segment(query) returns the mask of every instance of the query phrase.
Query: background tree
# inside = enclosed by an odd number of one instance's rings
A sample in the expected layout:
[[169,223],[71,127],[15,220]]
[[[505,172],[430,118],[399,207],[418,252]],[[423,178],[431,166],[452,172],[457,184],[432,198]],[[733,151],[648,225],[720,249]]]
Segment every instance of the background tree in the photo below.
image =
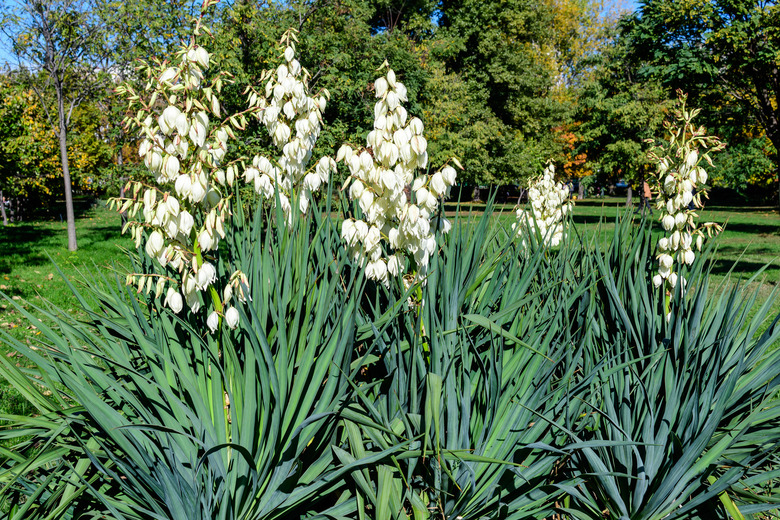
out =
[[625,35],[626,27],[625,22],[614,29],[612,43],[590,59],[593,74],[584,84],[579,99],[577,119],[583,122],[577,130],[582,139],[577,150],[587,155],[590,168],[596,172],[601,183],[613,183],[621,179],[639,189],[651,165],[646,156],[645,139],[658,137],[664,131],[662,126],[665,115],[671,104],[662,85],[658,82],[641,76],[640,71],[644,64],[636,61],[636,57],[631,54],[631,39]]
[[7,3],[3,15],[2,30],[11,43],[12,49],[17,58],[18,76],[35,91],[46,113],[53,133],[57,136],[62,173],[67,221],[68,247],[72,252],[77,249],[71,175],[68,156],[68,133],[74,110],[105,84],[108,76],[107,58],[104,28],[97,16],[96,3],[92,0],[28,0]]
[[[3,209],[12,209],[17,220],[24,209],[20,202],[20,198],[28,199],[28,204],[40,205],[48,200],[58,191],[56,185],[61,179],[58,156],[58,143],[50,128],[43,109],[34,92],[4,75],[0,79],[0,191],[5,202]],[[4,210],[3,220],[6,224],[8,216]]]
[[738,145],[747,153],[764,146],[749,144],[745,137],[756,134],[749,127],[760,127],[774,147],[771,156],[775,165],[775,178],[780,180],[780,107],[777,102],[780,89],[780,11],[775,0],[692,0],[681,2],[670,0],[645,0],[629,21],[632,52],[647,64],[641,74],[660,82],[670,93],[677,87],[706,102],[696,101],[707,112],[717,114],[704,124],[721,134],[729,133],[738,140],[730,145]]

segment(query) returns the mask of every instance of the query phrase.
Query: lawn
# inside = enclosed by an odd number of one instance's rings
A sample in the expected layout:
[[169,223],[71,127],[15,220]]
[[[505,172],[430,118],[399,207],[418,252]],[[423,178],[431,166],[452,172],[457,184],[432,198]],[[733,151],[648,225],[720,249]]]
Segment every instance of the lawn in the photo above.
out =
[[[97,269],[109,274],[115,265],[118,271],[127,271],[127,263],[122,249],[134,246],[128,236],[121,236],[120,216],[102,206],[96,206],[85,213],[77,221],[78,252],[70,252],[67,248],[66,224],[58,219],[45,221],[24,222],[0,228],[0,292],[19,303],[28,302],[33,305],[40,305],[44,299],[71,313],[77,312],[77,307],[65,282],[57,269],[58,267],[67,279],[77,283],[81,278],[80,271]],[[0,328],[15,337],[29,342],[37,333],[7,299],[0,298]],[[0,411],[16,413],[25,411],[18,396],[9,393],[7,386],[3,381],[0,385]],[[0,355],[12,357],[16,354],[1,346]]]
[[[76,312],[76,307],[65,282],[57,270],[57,266],[69,280],[78,281],[81,277],[80,272],[98,269],[106,273],[115,268],[122,274],[128,265],[122,249],[132,247],[131,239],[120,234],[120,216],[102,206],[95,206],[77,221],[79,251],[68,252],[65,224],[59,220],[22,223],[0,228],[0,292],[17,301],[38,305],[45,299],[69,312]],[[760,299],[766,299],[780,279],[780,215],[774,208],[713,206],[701,212],[701,220],[727,224],[719,240],[718,259],[714,268],[715,280],[723,279],[730,269],[739,277],[748,278],[767,264],[764,276],[768,284],[754,283],[751,288],[760,288]],[[574,212],[574,220],[579,232],[600,234],[603,243],[611,238],[616,212],[625,210],[625,200],[616,198],[578,200]],[[0,328],[18,338],[31,342],[36,333],[9,301],[0,301]],[[18,397],[10,394],[5,384],[0,383],[0,411],[20,413]],[[514,220],[513,204],[499,205],[499,220],[507,226]],[[460,206],[462,212],[480,213],[485,205],[468,204]],[[8,350],[0,348],[0,355],[13,356]],[[657,221],[655,226],[659,237],[662,231]],[[447,205],[447,212],[452,215],[453,205]],[[780,301],[773,312],[780,313]]]
[[[771,207],[734,207],[713,205],[707,207],[699,213],[701,222],[712,222],[725,225],[725,229],[718,242],[718,259],[713,270],[716,275],[726,275],[730,270],[747,278],[766,265],[766,280],[773,283],[780,282],[780,215],[776,209]],[[577,225],[585,225],[587,229],[595,229],[602,216],[608,219],[614,219],[615,210],[624,210],[626,202],[622,199],[607,198],[602,201],[598,199],[588,199],[579,202],[575,208],[574,220]],[[663,231],[658,221],[659,211],[654,209],[654,228],[660,238]],[[609,224],[606,228],[610,232],[613,226]]]
[[[738,277],[748,278],[766,266],[762,277],[773,284],[780,282],[780,213],[772,207],[710,206],[700,212],[700,222],[712,222],[726,226],[718,241],[718,258],[713,269],[716,278],[725,276],[730,272]],[[626,211],[625,198],[606,197],[575,201],[573,220],[579,233],[589,236],[598,232],[601,244],[606,245],[612,237],[615,215]],[[514,204],[498,204],[496,208],[502,224],[507,227],[515,220]],[[473,213],[478,214],[484,210],[484,204],[460,204],[461,214]],[[660,238],[664,233],[658,220],[659,212],[654,209],[652,217],[655,233]],[[448,216],[455,216],[456,205],[447,203],[446,212]]]

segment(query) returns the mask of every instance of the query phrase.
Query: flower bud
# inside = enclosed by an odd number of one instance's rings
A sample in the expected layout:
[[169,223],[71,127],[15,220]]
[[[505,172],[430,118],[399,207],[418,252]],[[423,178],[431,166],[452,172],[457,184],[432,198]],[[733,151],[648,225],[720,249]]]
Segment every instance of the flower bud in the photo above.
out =
[[219,317],[218,312],[214,311],[207,317],[207,325],[212,333],[216,331],[219,325]]
[[168,289],[164,303],[166,305],[170,307],[173,312],[178,314],[183,308],[183,300],[181,294],[172,287]]
[[675,226],[675,220],[674,216],[670,215],[665,215],[662,220],[662,224],[663,228],[667,231],[671,231]]
[[686,157],[686,165],[690,168],[694,167],[698,161],[698,151],[696,150],[691,150]]
[[206,69],[209,65],[209,54],[204,47],[198,47],[195,51],[195,60],[202,68]]
[[688,219],[687,214],[684,212],[679,212],[675,217],[675,224],[678,229],[682,229],[686,224]]
[[234,329],[238,326],[239,320],[239,314],[238,310],[234,307],[229,307],[225,313],[225,321],[227,325],[230,329]]
[[202,266],[198,269],[196,283],[196,288],[199,290],[203,290],[205,289],[216,281],[216,271],[214,267],[209,262],[204,262]]
[[179,172],[180,165],[179,161],[177,157],[171,155],[166,158],[164,162],[164,172],[166,176],[169,180],[173,180],[178,176]]
[[147,254],[151,257],[156,257],[159,252],[163,249],[164,245],[164,238],[159,231],[155,230],[150,235],[148,239],[145,247]]
[[209,231],[204,229],[198,235],[198,242],[202,251],[209,251],[214,247],[215,243],[215,237]]
[[387,91],[388,87],[388,83],[386,79],[381,77],[376,80],[374,85],[376,98],[380,98],[383,97]]

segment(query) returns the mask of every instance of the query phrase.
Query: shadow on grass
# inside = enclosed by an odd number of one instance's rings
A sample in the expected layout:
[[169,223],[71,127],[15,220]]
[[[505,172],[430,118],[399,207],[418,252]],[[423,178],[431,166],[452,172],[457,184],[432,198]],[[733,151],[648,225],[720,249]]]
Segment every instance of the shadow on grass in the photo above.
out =
[[780,265],[761,263],[763,262],[740,261],[736,262],[728,259],[719,259],[714,261],[712,269],[712,274],[724,276],[730,273],[732,277],[736,276],[744,279],[748,279],[754,275],[765,266],[766,268],[759,277],[759,280],[764,277],[774,281],[780,278]]
[[735,206],[715,205],[705,204],[705,209],[711,211],[716,211],[734,213],[750,213],[763,212],[773,214],[777,214],[777,208],[769,206]]
[[780,234],[780,225],[774,224],[744,223],[739,223],[727,222],[725,228],[727,231],[741,233],[767,235],[776,235]]
[[[56,242],[58,237],[66,242],[66,229],[54,229],[28,224],[22,224],[8,227],[0,227],[0,244],[4,244],[0,250],[0,274],[9,274],[16,267],[23,266],[36,266],[51,265],[51,260],[46,253],[47,246],[41,247],[41,242],[49,242],[52,250],[57,248]],[[81,244],[96,243],[111,241],[117,237],[117,227],[112,225],[106,225],[87,228],[79,230],[78,239]]]
[[0,274],[8,274],[21,263],[25,265],[41,265],[50,261],[46,254],[34,245],[41,240],[48,240],[60,233],[65,233],[64,229],[60,231],[42,228],[31,224],[6,227],[0,228],[0,241],[3,245],[0,255]]

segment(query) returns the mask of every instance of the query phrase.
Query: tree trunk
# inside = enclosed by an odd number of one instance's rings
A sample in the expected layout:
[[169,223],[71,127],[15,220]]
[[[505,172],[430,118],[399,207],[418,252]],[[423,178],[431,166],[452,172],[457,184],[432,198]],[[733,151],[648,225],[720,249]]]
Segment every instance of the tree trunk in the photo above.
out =
[[584,185],[580,180],[578,190],[578,200],[582,200],[584,197],[585,193],[585,189]]
[[8,221],[6,211],[5,198],[4,198],[2,190],[0,190],[0,213],[2,217],[4,226],[8,226]]
[[64,190],[66,210],[68,243],[68,251],[77,251],[77,242],[75,224],[75,217],[71,186],[71,182],[67,152],[67,130],[65,110],[63,98],[63,85],[57,81],[55,86],[57,91],[59,130],[58,135],[61,163],[63,174]]
[[627,194],[626,205],[627,207],[632,205],[632,195],[633,195],[632,191],[632,187],[629,185],[627,188]]

